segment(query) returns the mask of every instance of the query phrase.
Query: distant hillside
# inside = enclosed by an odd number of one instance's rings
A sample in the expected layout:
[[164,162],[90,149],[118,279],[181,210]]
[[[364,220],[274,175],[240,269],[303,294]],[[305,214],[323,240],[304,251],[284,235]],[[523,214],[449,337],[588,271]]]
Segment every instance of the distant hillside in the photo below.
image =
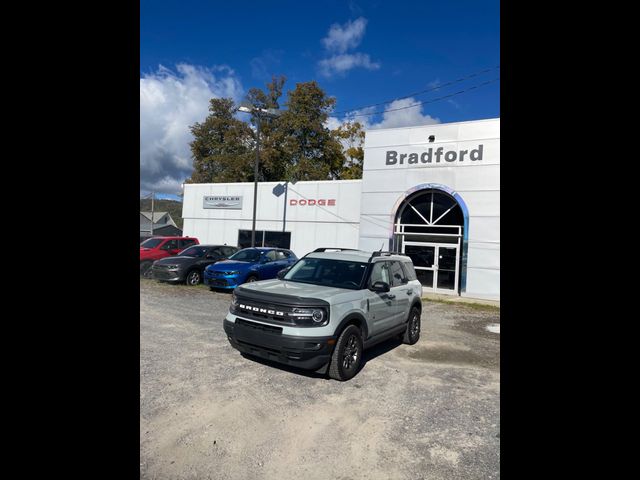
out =
[[[177,226],[181,229],[183,228],[182,209],[182,202],[171,200],[162,200],[156,199],[154,202],[154,211],[166,211],[170,214]],[[151,199],[140,199],[140,211],[151,211]]]

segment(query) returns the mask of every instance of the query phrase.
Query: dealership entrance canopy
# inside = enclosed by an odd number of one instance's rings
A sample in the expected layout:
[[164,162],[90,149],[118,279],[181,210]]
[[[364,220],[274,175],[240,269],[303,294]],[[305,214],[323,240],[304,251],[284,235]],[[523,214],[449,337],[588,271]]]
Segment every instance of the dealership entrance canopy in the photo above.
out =
[[[362,180],[302,181],[287,185],[287,196],[277,196],[272,192],[279,182],[265,182],[258,185],[256,232],[256,245],[290,248],[300,257],[318,247],[356,248],[370,251],[382,249],[403,252],[412,258],[424,291],[499,300],[500,258],[500,119],[400,128],[370,130],[366,132]],[[184,184],[183,234],[198,237],[201,243],[223,243],[245,247],[251,245],[253,183],[222,183],[218,184]],[[283,231],[284,198],[287,202],[285,231]]]

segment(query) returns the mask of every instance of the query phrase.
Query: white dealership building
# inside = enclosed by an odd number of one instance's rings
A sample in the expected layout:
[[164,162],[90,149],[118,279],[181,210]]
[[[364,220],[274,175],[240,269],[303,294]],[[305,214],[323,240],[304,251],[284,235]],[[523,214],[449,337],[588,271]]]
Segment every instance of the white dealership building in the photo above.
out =
[[[403,252],[412,258],[424,291],[499,300],[500,295],[500,118],[475,121],[412,127],[368,130],[365,134],[363,180],[303,181],[288,185],[284,194],[281,182],[258,183],[256,223],[256,245],[289,247],[299,257],[319,247],[355,248],[369,251],[382,249]],[[199,238],[200,243],[250,246],[253,214],[254,183],[184,184],[183,234]]]

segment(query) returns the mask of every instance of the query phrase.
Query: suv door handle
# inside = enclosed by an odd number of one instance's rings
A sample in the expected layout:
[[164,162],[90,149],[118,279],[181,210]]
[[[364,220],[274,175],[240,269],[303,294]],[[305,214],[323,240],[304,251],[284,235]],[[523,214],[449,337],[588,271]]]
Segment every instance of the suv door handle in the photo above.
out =
[[391,299],[395,299],[396,298],[395,294],[387,294],[387,298]]

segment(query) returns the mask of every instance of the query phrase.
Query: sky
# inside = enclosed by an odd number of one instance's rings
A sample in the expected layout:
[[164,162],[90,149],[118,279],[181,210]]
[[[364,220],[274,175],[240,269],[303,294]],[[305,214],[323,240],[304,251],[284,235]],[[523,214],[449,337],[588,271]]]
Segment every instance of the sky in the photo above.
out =
[[[140,151],[141,193],[156,191],[161,198],[175,198],[192,169],[189,126],[206,118],[209,99],[229,96],[239,103],[252,87],[264,88],[273,75],[286,75],[285,93],[298,83],[314,80],[338,102],[326,126],[333,129],[346,120],[359,120],[367,129],[399,127],[500,117],[500,70],[499,1],[428,0],[360,1],[338,0],[309,2],[284,0],[268,2],[246,0],[242,2],[203,0],[140,0]],[[439,98],[464,91],[449,98]]]

